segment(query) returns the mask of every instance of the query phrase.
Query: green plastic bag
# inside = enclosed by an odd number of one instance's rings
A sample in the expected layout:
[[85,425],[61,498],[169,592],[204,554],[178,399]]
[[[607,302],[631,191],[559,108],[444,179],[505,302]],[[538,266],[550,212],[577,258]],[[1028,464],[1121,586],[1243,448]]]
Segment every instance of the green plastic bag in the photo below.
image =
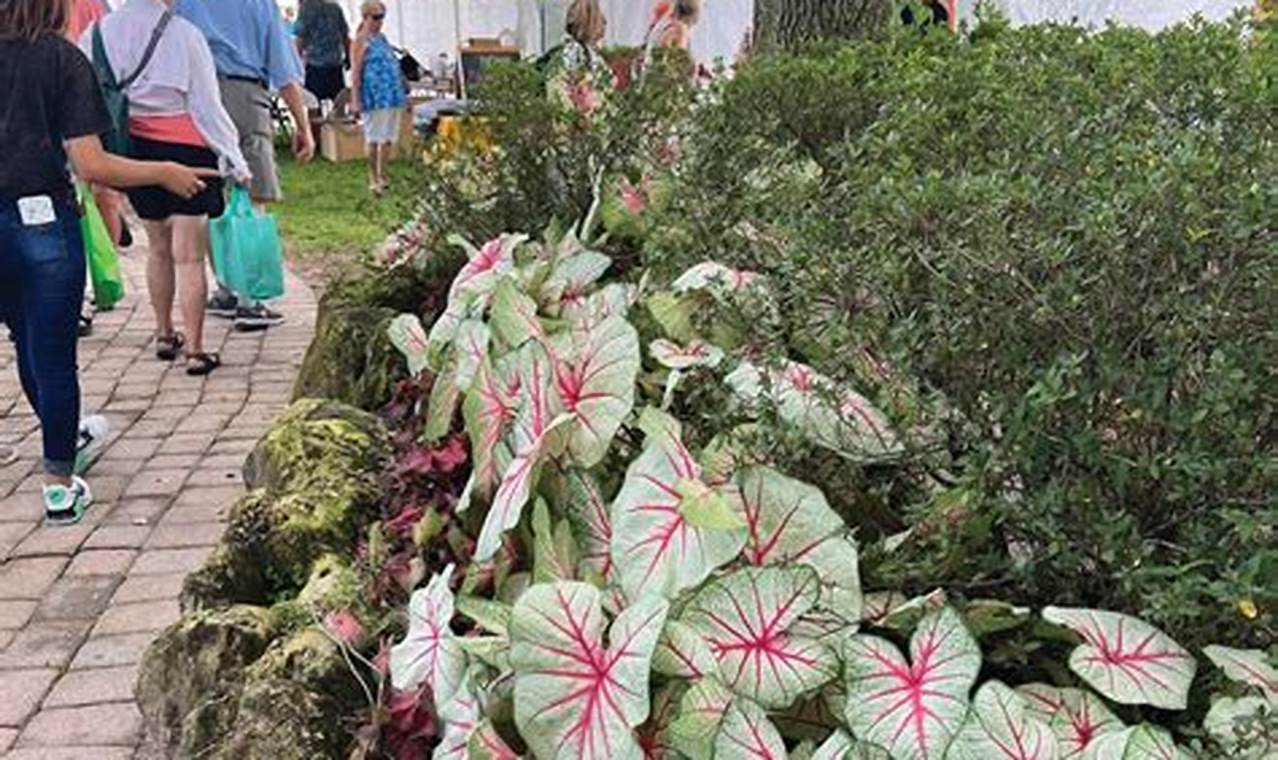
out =
[[230,201],[224,214],[210,223],[210,229],[214,269],[221,283],[241,298],[256,302],[277,298],[284,294],[284,273],[282,245],[275,216],[258,212],[253,206],[247,190],[236,185],[231,192]]
[[120,269],[119,255],[91,192],[84,183],[77,183],[77,196],[83,211],[81,226],[87,264],[92,285],[95,307],[102,311],[112,309],[124,296],[124,284]]

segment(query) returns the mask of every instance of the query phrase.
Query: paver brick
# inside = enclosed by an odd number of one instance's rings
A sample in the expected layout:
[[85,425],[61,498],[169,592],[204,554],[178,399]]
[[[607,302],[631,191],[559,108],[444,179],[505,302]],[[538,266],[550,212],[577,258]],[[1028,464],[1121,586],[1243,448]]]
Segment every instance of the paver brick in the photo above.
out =
[[33,618],[39,620],[94,620],[105,610],[121,579],[117,577],[105,576],[72,576],[68,575],[58,580],[40,602]]
[[16,741],[19,733],[17,729],[4,728],[0,730],[0,753],[7,752],[13,745]]
[[16,634],[0,656],[0,669],[51,668],[64,668],[72,659],[88,631],[91,621],[44,621],[30,624]]
[[97,527],[83,545],[85,549],[136,549],[142,546],[151,533],[152,528],[148,526],[105,524]]
[[116,591],[111,604],[125,604],[134,602],[171,599],[175,599],[180,595],[187,573],[173,573],[161,575],[129,575]]
[[86,641],[76,655],[71,665],[72,670],[125,666],[138,663],[153,638],[152,633],[132,633],[128,634],[95,636]]
[[123,576],[128,570],[134,559],[137,555],[137,551],[126,549],[104,549],[100,550],[83,551],[74,558],[66,571],[66,576]]
[[141,726],[141,714],[132,702],[49,709],[38,712],[19,736],[19,747],[39,747],[134,746],[139,739]]
[[161,549],[144,551],[136,560],[131,570],[132,575],[166,574],[178,572],[189,573],[200,567],[212,552],[212,546],[189,549]]
[[52,669],[11,670],[0,675],[0,727],[20,728],[35,711],[58,675],[58,671]]
[[121,746],[94,746],[52,747],[38,746],[40,747],[14,749],[4,756],[4,760],[133,760],[134,751],[131,747]]
[[0,630],[8,630],[20,628],[31,618],[38,604],[36,600],[11,600],[7,601],[0,601]]
[[43,703],[44,709],[130,701],[134,698],[134,688],[137,678],[137,665],[117,667],[70,671],[57,680]]
[[15,558],[49,556],[71,556],[87,538],[93,529],[92,525],[79,524],[72,526],[39,526],[10,552],[9,556]]
[[172,523],[162,520],[151,535],[145,545],[147,549],[184,548],[216,545],[225,531],[226,526],[222,523],[216,522]]
[[103,613],[93,631],[94,636],[103,636],[117,634],[155,632],[165,629],[180,618],[180,609],[176,599],[169,599],[112,605]]
[[37,557],[11,560],[0,566],[0,599],[39,599],[61,573],[68,561],[65,557]]
[[136,498],[128,499],[116,506],[107,517],[105,523],[112,525],[119,525],[144,526],[156,522],[165,511],[170,503],[168,499],[160,497]]
[[179,492],[190,471],[182,469],[169,469],[167,470],[144,470],[136,475],[125,491],[125,497],[160,496],[173,496]]

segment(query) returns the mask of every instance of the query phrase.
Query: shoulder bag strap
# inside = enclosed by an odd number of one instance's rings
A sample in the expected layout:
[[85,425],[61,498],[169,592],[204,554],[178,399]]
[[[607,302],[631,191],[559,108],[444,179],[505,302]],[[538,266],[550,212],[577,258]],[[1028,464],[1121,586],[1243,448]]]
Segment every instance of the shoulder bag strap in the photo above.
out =
[[131,86],[141,75],[149,64],[164,32],[171,21],[173,15],[171,10],[166,10],[161,17],[149,40],[148,45],[138,66],[134,72],[119,83],[118,89],[124,90]]
[[92,63],[102,83],[107,89],[114,90],[119,89],[114,71],[110,64],[105,48],[100,22],[94,24],[92,40]]

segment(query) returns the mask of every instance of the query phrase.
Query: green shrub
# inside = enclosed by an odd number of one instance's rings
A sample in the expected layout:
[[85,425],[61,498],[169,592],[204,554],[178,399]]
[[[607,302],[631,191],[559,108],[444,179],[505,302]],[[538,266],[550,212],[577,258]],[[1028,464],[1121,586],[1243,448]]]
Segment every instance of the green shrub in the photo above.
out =
[[[885,482],[869,467],[841,476],[864,490],[883,489],[874,523],[881,535],[914,526],[901,546],[876,552],[866,568],[873,585],[922,591],[937,585],[973,595],[997,594],[1024,604],[1053,601],[1134,610],[1187,640],[1272,643],[1278,597],[1278,171],[1278,83],[1272,39],[1245,44],[1236,26],[1196,24],[1154,35],[1118,28],[1092,34],[1068,27],[998,29],[969,42],[942,35],[905,34],[836,51],[759,59],[717,90],[717,105],[698,112],[673,193],[646,244],[649,262],[666,274],[707,258],[767,274],[778,290],[778,320],[755,331],[756,349],[815,364],[828,374],[852,382],[905,424],[929,424],[944,451],[923,446]],[[892,488],[902,472],[925,473],[931,488]]]

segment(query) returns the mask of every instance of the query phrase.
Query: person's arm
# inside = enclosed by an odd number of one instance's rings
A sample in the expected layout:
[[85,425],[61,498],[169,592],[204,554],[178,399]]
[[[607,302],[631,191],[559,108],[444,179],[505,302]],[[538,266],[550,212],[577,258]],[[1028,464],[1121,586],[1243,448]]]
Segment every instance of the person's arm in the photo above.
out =
[[203,35],[193,31],[190,39],[185,41],[191,78],[187,90],[188,110],[198,131],[208,145],[219,158],[219,162],[229,176],[244,185],[251,180],[251,172],[240,146],[240,137],[234,123],[222,102],[215,64],[210,47]]
[[352,52],[352,79],[350,108],[351,113],[358,116],[361,111],[362,74],[367,45],[367,38],[361,33],[356,36]]
[[98,135],[90,135],[71,139],[66,142],[67,152],[77,177],[86,182],[118,188],[125,188],[158,185],[183,198],[191,198],[206,188],[202,177],[217,177],[218,171],[210,169],[193,169],[171,162],[146,162],[122,158],[106,152]]
[[287,106],[293,118],[296,128],[293,140],[293,153],[300,162],[307,162],[313,157],[315,146],[307,109],[305,105],[302,86],[303,72],[300,58],[284,25],[280,9],[271,1],[265,7],[263,21],[267,24],[268,40],[266,55],[266,66],[271,86],[277,90]]
[[293,142],[293,151],[296,158],[303,163],[310,161],[314,156],[315,144],[309,117],[309,113],[305,104],[302,86],[297,82],[291,82],[280,89],[280,94],[287,106],[294,120],[296,127]]

